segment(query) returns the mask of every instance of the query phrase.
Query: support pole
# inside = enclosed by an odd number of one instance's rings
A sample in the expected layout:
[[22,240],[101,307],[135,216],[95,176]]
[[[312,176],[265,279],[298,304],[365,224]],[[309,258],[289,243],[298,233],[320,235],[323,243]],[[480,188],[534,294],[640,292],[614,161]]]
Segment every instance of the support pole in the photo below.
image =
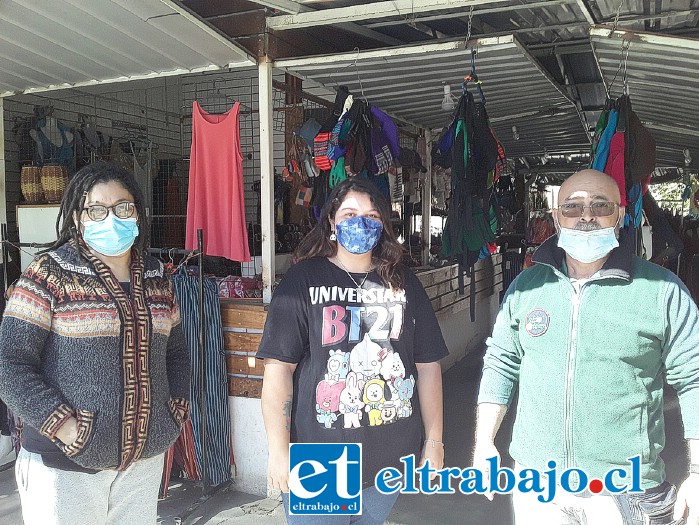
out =
[[[6,160],[4,124],[0,126],[0,223],[7,224],[7,197],[6,174]],[[0,96],[0,123],[4,123],[4,98]]]
[[208,463],[208,438],[207,425],[208,421],[207,412],[207,386],[206,363],[207,359],[206,352],[206,328],[204,302],[203,257],[204,256],[203,229],[197,229],[198,255],[198,262],[199,266],[198,277],[198,301],[199,319],[198,342],[200,392],[199,398],[200,420],[201,453],[202,459],[202,473],[203,495],[208,497],[210,490],[210,483]]
[[429,128],[424,128],[425,144],[425,166],[427,169],[422,189],[422,194],[421,198],[422,204],[422,265],[428,265],[430,260],[431,238],[431,212],[432,190],[432,169],[431,148],[432,134]]
[[2,257],[4,292],[8,286],[7,270],[8,254],[6,245],[4,241],[8,240],[7,208],[6,170],[4,124],[4,98],[0,96],[0,223],[2,226]]
[[259,77],[259,119],[260,141],[261,201],[262,261],[263,301],[266,305],[271,301],[275,272],[275,242],[274,219],[274,183],[273,154],[273,97],[272,76],[273,64],[267,56],[260,58],[258,67]]

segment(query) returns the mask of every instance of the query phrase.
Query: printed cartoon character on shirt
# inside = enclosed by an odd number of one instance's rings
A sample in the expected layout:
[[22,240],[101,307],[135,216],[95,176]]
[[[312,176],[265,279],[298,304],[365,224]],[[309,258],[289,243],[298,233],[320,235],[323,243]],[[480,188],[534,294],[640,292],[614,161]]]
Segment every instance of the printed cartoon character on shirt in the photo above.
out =
[[325,375],[325,380],[332,382],[343,381],[347,376],[349,369],[349,362],[350,354],[339,350],[330,350],[327,366],[327,372]]
[[350,369],[357,375],[358,385],[362,389],[368,380],[378,377],[381,369],[382,361],[386,356],[388,351],[376,343],[372,341],[368,334],[365,334],[364,338],[350,351]]
[[385,382],[380,379],[369,379],[364,386],[364,391],[363,400],[365,404],[364,410],[368,413],[370,426],[377,426],[383,424],[381,416],[383,406],[386,400],[384,394],[384,390]]
[[361,398],[361,392],[357,384],[357,378],[355,372],[349,372],[346,379],[345,386],[340,395],[339,412],[343,415],[344,423],[344,428],[359,428],[363,413],[362,409],[365,405]]
[[316,403],[317,421],[325,426],[325,428],[332,428],[333,424],[338,418],[337,413],[339,409],[340,395],[345,386],[344,380],[332,383],[323,380],[318,383],[316,391]]
[[396,380],[405,378],[405,367],[400,356],[397,352],[390,351],[381,363],[380,374],[386,382],[390,389],[393,398],[397,397],[398,394]]
[[381,418],[384,424],[394,423],[397,419],[397,406],[393,400],[389,400],[384,403],[382,409],[381,414]]
[[414,393],[415,380],[412,373],[408,379],[399,379],[396,381],[399,400],[399,405],[397,411],[398,418],[406,418],[411,416],[413,410],[411,402],[411,399]]

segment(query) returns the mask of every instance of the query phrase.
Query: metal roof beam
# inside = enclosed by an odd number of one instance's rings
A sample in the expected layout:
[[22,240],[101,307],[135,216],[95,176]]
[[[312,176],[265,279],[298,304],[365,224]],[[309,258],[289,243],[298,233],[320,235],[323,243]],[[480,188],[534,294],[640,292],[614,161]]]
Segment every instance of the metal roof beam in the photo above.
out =
[[307,11],[312,11],[312,9],[302,5],[292,0],[252,0],[257,4],[279,10],[287,13],[294,14]]
[[388,45],[404,45],[405,42],[396,38],[389,36],[377,31],[370,29],[358,24],[349,22],[344,22],[336,25],[337,27],[358,35],[363,36]]
[[391,0],[347,7],[326,9],[318,11],[271,17],[267,18],[267,28],[280,31],[335,24],[346,22],[353,22],[395,16],[411,15],[417,13],[448,9],[458,9],[481,5],[486,5],[503,2],[505,0],[424,0],[420,2],[414,2],[414,0]]
[[[680,49],[699,50],[699,40],[644,32],[620,30],[612,31],[612,28],[607,26],[599,26],[591,28],[590,37],[609,37],[613,36],[620,38],[652,44],[670,46],[676,49]],[[662,18],[661,14],[653,18]]]
[[[352,33],[389,45],[403,45],[403,41],[355,23],[352,21],[348,21],[336,25],[340,28]],[[307,13],[315,12],[315,9],[298,3],[292,0],[252,0],[257,4],[264,6],[269,7],[292,14]]]
[[[575,3],[580,0],[545,0],[541,1],[524,4],[510,5],[491,8],[478,9],[474,9],[473,15],[476,17],[481,15],[515,11],[523,9],[534,9],[548,7],[554,7],[558,5],[569,4]],[[429,16],[411,18],[410,20],[416,22],[428,22],[454,18],[454,13],[443,13]],[[374,28],[386,27],[398,25],[403,25],[407,22],[403,19],[398,20],[386,20],[368,24],[363,27]]]
[[[205,21],[190,9],[175,0],[159,0],[181,16],[210,36],[229,48],[236,56],[235,58],[248,61],[250,65],[257,63],[257,58],[251,55],[246,49],[232,41],[224,34],[212,25]],[[228,67],[234,67],[234,62],[232,59]]]
[[[436,43],[413,45],[408,45],[401,47],[358,52],[354,52],[326,55],[320,55],[300,58],[280,59],[275,62],[275,67],[282,68],[300,68],[304,66],[317,66],[322,64],[347,62],[352,63],[369,59],[397,57],[407,55],[417,55],[457,49],[463,49],[467,46],[462,39],[453,41]],[[502,46],[502,48],[511,48],[514,40],[511,34],[507,36],[482,38],[475,40],[469,41],[468,47],[489,46]],[[489,47],[489,50],[497,50],[499,47]]]
[[583,15],[589,24],[593,25],[597,24],[597,20],[596,20],[594,15],[587,4],[586,0],[575,0],[575,2],[581,11]]

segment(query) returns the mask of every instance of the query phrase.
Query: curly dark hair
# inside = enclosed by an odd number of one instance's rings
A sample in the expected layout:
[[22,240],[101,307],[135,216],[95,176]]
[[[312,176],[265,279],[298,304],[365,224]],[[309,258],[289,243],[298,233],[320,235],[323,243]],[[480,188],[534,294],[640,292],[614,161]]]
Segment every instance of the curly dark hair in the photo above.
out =
[[384,227],[378,243],[372,252],[372,258],[377,272],[385,284],[397,289],[401,289],[404,283],[403,269],[401,262],[404,250],[396,237],[391,224],[391,212],[390,205],[377,186],[369,180],[358,177],[352,177],[346,179],[334,188],[322,209],[318,223],[303,239],[293,254],[292,264],[315,257],[331,257],[337,254],[337,241],[330,241],[331,226],[328,218],[334,218],[337,211],[349,192],[356,192],[368,195],[373,205],[378,212]]
[[72,240],[78,242],[79,234],[73,219],[74,211],[79,217],[83,210],[87,193],[97,184],[115,181],[122,185],[133,197],[137,215],[139,234],[135,241],[134,246],[138,251],[146,251],[149,245],[149,223],[146,212],[143,195],[133,175],[117,165],[104,161],[97,161],[82,168],[74,174],[67,187],[63,196],[56,224],[57,241],[50,246],[48,250],[55,249]]

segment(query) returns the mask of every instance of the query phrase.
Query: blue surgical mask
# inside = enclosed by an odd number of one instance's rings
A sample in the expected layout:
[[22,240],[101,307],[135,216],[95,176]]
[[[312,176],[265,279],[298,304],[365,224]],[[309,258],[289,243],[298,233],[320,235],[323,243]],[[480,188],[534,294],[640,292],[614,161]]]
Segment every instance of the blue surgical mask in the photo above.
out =
[[558,240],[558,247],[562,248],[570,257],[577,261],[584,263],[591,263],[603,258],[619,245],[616,233],[616,224],[612,227],[588,231],[559,227]]
[[84,230],[82,234],[84,241],[93,249],[101,254],[108,256],[115,256],[122,255],[130,249],[139,233],[137,219],[133,218],[122,219],[117,217],[110,213],[103,221],[91,221],[83,222]]
[[353,254],[363,254],[369,252],[377,245],[381,235],[383,227],[381,223],[375,220],[362,216],[357,216],[335,224],[337,239],[338,243],[344,247],[347,251]]

